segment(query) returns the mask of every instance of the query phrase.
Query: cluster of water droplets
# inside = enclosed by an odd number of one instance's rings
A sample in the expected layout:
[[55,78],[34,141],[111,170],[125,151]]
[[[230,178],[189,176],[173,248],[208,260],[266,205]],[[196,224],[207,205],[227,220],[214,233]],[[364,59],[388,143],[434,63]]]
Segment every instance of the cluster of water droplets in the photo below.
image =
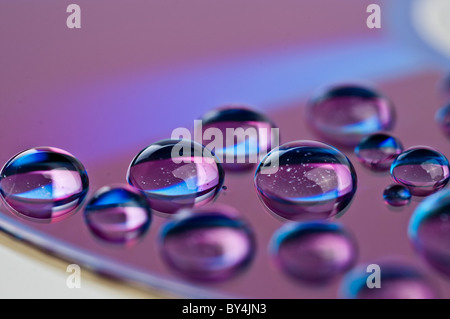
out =
[[[269,245],[269,255],[278,270],[296,281],[318,284],[328,283],[351,269],[357,261],[358,251],[356,241],[345,227],[329,219],[343,214],[350,205],[357,190],[357,178],[354,166],[345,154],[333,146],[317,141],[297,140],[274,147],[269,138],[261,142],[258,135],[230,141],[226,133],[227,129],[264,129],[269,130],[276,127],[264,114],[246,107],[230,106],[211,111],[202,116],[203,134],[210,129],[216,129],[223,133],[222,147],[213,151],[195,141],[170,139],[153,143],[139,152],[130,163],[127,175],[128,184],[103,187],[91,196],[84,210],[84,218],[88,229],[98,239],[109,243],[128,244],[136,242],[145,235],[151,224],[153,213],[168,219],[160,230],[158,244],[162,260],[177,274],[189,280],[204,281],[221,281],[235,276],[250,264],[256,252],[256,241],[251,225],[233,208],[207,205],[215,200],[223,188],[225,171],[246,171],[255,167],[255,163],[249,162],[250,155],[266,154],[257,166],[254,178],[256,192],[264,207],[275,216],[289,222],[275,232]],[[372,89],[353,85],[330,88],[312,100],[306,108],[306,118],[314,130],[327,141],[345,147],[354,147],[354,153],[363,166],[375,172],[389,170],[394,183],[382,191],[383,200],[390,206],[403,206],[409,203],[412,196],[430,196],[419,205],[411,218],[409,236],[417,252],[439,271],[450,274],[450,192],[441,190],[447,185],[450,177],[448,160],[442,153],[428,146],[416,146],[403,150],[402,141],[386,132],[394,129],[395,115],[393,102]],[[17,154],[6,163],[0,173],[0,194],[12,211],[28,218],[53,221],[77,211],[88,194],[89,182],[85,167],[72,155],[57,148],[37,147]],[[384,290],[371,291],[363,283],[368,274],[357,268],[347,275],[343,283],[342,293],[343,297],[360,298],[407,297],[404,292],[409,289],[413,297],[432,297],[436,293],[417,270],[407,266],[387,263],[384,267]],[[449,134],[450,108],[447,104],[436,113],[436,120],[444,133]],[[266,212],[254,212],[254,218]],[[218,159],[234,159],[228,163]]]

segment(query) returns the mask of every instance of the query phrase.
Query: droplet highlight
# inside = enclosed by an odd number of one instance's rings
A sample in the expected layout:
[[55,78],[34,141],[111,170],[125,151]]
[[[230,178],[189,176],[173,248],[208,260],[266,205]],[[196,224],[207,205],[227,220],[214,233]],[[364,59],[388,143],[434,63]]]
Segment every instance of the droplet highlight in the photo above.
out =
[[447,158],[440,152],[430,147],[424,146],[418,146],[410,148],[399,155],[392,164],[390,170],[391,175],[394,181],[408,188],[413,196],[427,196],[445,187],[450,178],[450,167]]
[[182,208],[199,207],[213,200],[221,189],[224,179],[224,173],[221,165],[213,153],[200,144],[187,140],[165,140],[153,144],[142,150],[132,161],[128,170],[127,179],[129,184],[144,192],[150,203],[151,208],[163,213],[172,214]]
[[342,225],[323,222],[304,222],[302,223],[289,223],[280,228],[273,236],[270,245],[270,253],[275,264],[278,268],[290,277],[308,283],[318,285],[325,284],[329,282],[350,269],[355,264],[357,257],[357,246],[352,236],[346,231]]
[[392,103],[385,97],[371,89],[359,86],[345,85],[330,88],[311,100],[306,109],[306,115],[309,125],[319,134],[330,142],[348,146],[356,146],[363,137],[381,131],[388,131],[394,128],[395,120],[395,113]]
[[152,216],[150,207],[145,197],[142,193],[131,187],[126,185],[120,185],[116,186],[106,186],[98,190],[89,201],[85,209],[84,216],[86,224],[95,237],[99,239],[110,243],[127,244],[133,244],[146,233],[151,223]]
[[289,220],[297,221],[301,220],[326,219],[343,212],[349,205],[357,189],[357,177],[353,165],[345,155],[336,149],[326,144],[313,141],[296,141],[281,145],[270,152],[260,163],[255,174],[254,181],[257,193],[261,201],[276,215]]
[[10,208],[22,215],[37,219],[55,221],[78,208],[88,192],[89,180],[85,168],[73,155],[61,149],[50,147],[38,147],[23,151],[10,159],[3,167],[0,174],[0,193],[3,198]]

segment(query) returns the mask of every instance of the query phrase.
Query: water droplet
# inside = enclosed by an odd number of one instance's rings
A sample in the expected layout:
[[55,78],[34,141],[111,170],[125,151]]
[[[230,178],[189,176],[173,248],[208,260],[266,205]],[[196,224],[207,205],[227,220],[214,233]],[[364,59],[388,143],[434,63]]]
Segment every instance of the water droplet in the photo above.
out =
[[208,147],[208,143],[214,142],[214,144],[220,142],[219,146],[213,150],[215,154],[221,162],[225,170],[234,171],[242,171],[254,168],[260,160],[260,154],[266,154],[271,148],[271,134],[274,124],[264,115],[246,107],[232,106],[213,110],[205,114],[202,118],[202,129],[204,139],[206,130],[213,132],[214,129],[219,130],[221,139],[217,136],[213,135],[210,140],[204,140],[202,143]]
[[439,109],[436,113],[435,118],[436,121],[439,126],[444,133],[450,135],[450,104],[447,104]]
[[48,147],[37,147],[22,152],[16,155],[7,162],[0,173],[0,192],[5,201],[13,210],[23,215],[33,218],[45,220],[57,220],[77,208],[85,197],[88,190],[89,182],[85,168],[74,156],[60,149]]
[[[438,297],[436,289],[422,273],[414,267],[404,262],[395,261],[391,261],[376,262],[371,265],[379,265],[379,278],[377,275],[376,270],[368,269],[369,264],[360,265],[348,272],[342,281],[339,294],[341,298],[352,299],[434,299]],[[378,277],[380,285],[379,288],[375,287],[369,288],[368,283],[374,284]]]
[[185,140],[165,140],[153,144],[142,150],[133,160],[130,165],[127,176],[128,183],[144,192],[148,199],[152,208],[163,213],[172,214],[182,208],[198,207],[212,201],[221,189],[224,179],[223,169],[215,156],[206,148],[196,142]]
[[324,284],[347,271],[353,266],[356,261],[357,255],[357,248],[356,243],[347,231],[341,225],[322,222],[307,222],[303,223],[289,223],[280,228],[274,235],[271,241],[270,247],[270,251],[274,261],[279,268],[288,275],[305,282],[316,284]]
[[[271,151],[262,161],[257,168],[254,180],[257,192],[263,203],[275,214],[289,220],[324,219],[331,217],[343,211],[350,203],[356,191],[357,179],[354,168],[350,161],[343,153],[328,145],[313,141],[295,141],[280,146]],[[286,165],[288,158],[290,170],[277,170]]]
[[405,205],[409,204],[411,198],[411,194],[407,187],[402,186],[404,185],[395,184],[387,187],[386,188],[383,193],[383,198],[386,204],[396,207],[404,206]]
[[106,186],[97,191],[90,200],[85,210],[85,220],[88,227],[96,237],[109,242],[116,243],[125,243],[129,244],[133,243],[147,231],[151,222],[151,210],[144,195],[135,189],[125,185],[121,186]]
[[413,196],[426,196],[443,188],[448,183],[450,176],[450,168],[449,163],[446,157],[438,151],[432,148],[425,146],[419,146],[410,148],[399,155],[392,164],[390,170],[391,175],[394,181],[408,188]]
[[183,211],[175,215],[175,219],[164,225],[160,234],[160,248],[163,258],[171,268],[188,279],[206,281],[218,281],[230,278],[243,270],[253,258],[255,247],[254,237],[247,224],[233,211],[228,212],[229,209],[206,208],[201,210]]
[[362,164],[374,170],[388,170],[394,160],[403,150],[402,143],[396,138],[390,135],[382,133],[377,133],[368,136],[362,139],[355,149],[355,154]]
[[408,231],[409,238],[417,252],[436,269],[441,272],[450,276],[450,189],[445,189],[434,194],[428,197],[418,205],[410,219]]
[[386,131],[390,130],[394,127],[395,119],[394,109],[391,103],[388,99],[376,92],[370,89],[357,86],[338,86],[325,91],[310,102],[306,110],[308,122],[317,133],[332,142],[343,145],[356,146],[363,137],[381,131]]

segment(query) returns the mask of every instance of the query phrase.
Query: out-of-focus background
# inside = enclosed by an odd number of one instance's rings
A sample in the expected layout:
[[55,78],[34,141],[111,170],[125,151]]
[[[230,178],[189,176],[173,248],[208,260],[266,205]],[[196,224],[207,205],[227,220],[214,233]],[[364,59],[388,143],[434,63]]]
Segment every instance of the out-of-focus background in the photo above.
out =
[[[170,136],[172,129],[179,127],[192,128],[194,120],[210,109],[229,103],[248,104],[267,114],[280,128],[282,142],[301,139],[319,139],[306,126],[302,110],[309,97],[321,87],[336,83],[359,82],[374,86],[394,101],[399,118],[394,132],[406,146],[429,144],[450,157],[448,141],[434,124],[434,113],[446,101],[438,89],[438,83],[450,69],[450,4],[448,0],[345,1],[325,0],[293,0],[161,1],[75,0],[81,8],[81,29],[68,29],[66,25],[68,1],[25,1],[3,0],[0,4],[0,162],[4,163],[13,155],[27,148],[46,145],[68,150],[85,164],[91,180],[91,192],[106,184],[124,182],[126,170],[133,156],[148,144]],[[154,243],[158,228],[165,220],[156,216],[148,237],[129,251],[124,252],[95,243],[85,228],[79,213],[67,221],[50,225],[36,225],[19,219],[0,207],[7,222],[18,227],[25,225],[35,235],[75,242],[88,252],[93,249],[95,254],[145,267],[157,277],[167,278],[183,287],[161,284],[156,291],[138,288],[98,277],[83,268],[82,289],[67,289],[65,268],[71,260],[62,261],[5,235],[0,235],[0,297],[76,298],[137,297],[222,294],[234,296],[296,298],[335,298],[340,281],[321,288],[303,287],[291,282],[268,264],[266,247],[272,233],[282,225],[262,208],[254,193],[251,174],[226,177],[227,192],[217,201],[234,204],[254,227],[259,249],[250,269],[236,281],[222,285],[200,287],[202,294],[190,293],[190,285],[167,270],[159,258]],[[399,212],[389,210],[381,200],[382,189],[391,182],[390,176],[373,174],[361,167],[350,150],[345,150],[357,169],[360,184],[354,203],[341,220],[354,234],[360,247],[360,262],[391,255],[400,256],[424,271],[439,288],[442,296],[450,297],[450,283],[423,263],[414,253],[406,237],[406,226],[417,201]],[[380,4],[382,11],[382,29],[368,29],[366,7],[372,3]]]

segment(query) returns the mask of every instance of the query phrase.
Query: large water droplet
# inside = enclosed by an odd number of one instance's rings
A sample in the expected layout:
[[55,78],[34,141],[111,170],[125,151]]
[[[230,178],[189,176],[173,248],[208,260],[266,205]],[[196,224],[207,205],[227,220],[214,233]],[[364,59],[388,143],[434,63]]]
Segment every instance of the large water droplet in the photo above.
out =
[[391,206],[397,207],[402,206],[409,204],[409,203],[411,199],[411,194],[409,190],[405,186],[397,184],[393,184],[395,185],[390,185],[384,190],[383,194],[383,198],[386,203],[387,204]]
[[227,279],[234,276],[247,266],[253,257],[255,248],[254,237],[247,224],[233,212],[229,213],[227,209],[205,208],[201,210],[183,211],[175,215],[175,219],[167,223],[163,228],[160,235],[160,247],[163,258],[170,267],[185,277],[193,280],[210,281],[217,281]]
[[221,162],[225,170],[234,171],[241,171],[251,169],[259,162],[261,154],[263,156],[269,152],[272,146],[271,135],[274,125],[267,117],[260,113],[245,107],[231,106],[210,111],[202,117],[203,144],[207,147],[212,141],[214,145],[220,144],[219,147],[212,149]]
[[356,261],[357,255],[357,250],[356,243],[352,237],[341,225],[322,222],[307,222],[305,223],[290,223],[285,225],[276,232],[273,237],[271,242],[270,249],[272,256],[277,266],[284,272],[290,276],[305,282],[316,284],[323,284],[328,282],[351,268]]
[[410,219],[408,231],[409,238],[417,252],[422,256],[436,269],[450,276],[450,189],[446,189],[438,192],[426,198],[423,202],[418,205]]
[[361,86],[342,86],[334,87],[324,92],[315,98],[309,103],[306,113],[308,121],[312,128],[322,136],[332,142],[344,145],[356,146],[363,137],[381,131],[387,131],[393,128],[395,121],[395,116],[394,109],[391,103],[388,99],[376,92],[370,89]]
[[350,203],[356,191],[357,179],[354,167],[346,156],[336,149],[328,145],[313,141],[295,141],[283,145],[273,150],[262,160],[257,169],[254,180],[257,192],[263,203],[275,214],[289,220],[324,219],[331,217],[343,211]]
[[85,168],[74,156],[60,149],[48,147],[37,147],[22,152],[16,155],[7,162],[0,173],[0,192],[5,201],[14,211],[26,216],[38,219],[55,220],[75,210],[83,200],[88,190],[89,182]]
[[186,140],[165,140],[153,144],[142,150],[132,161],[129,168],[127,178],[129,184],[143,191],[150,202],[152,209],[165,213],[172,214],[181,208],[188,208],[201,206],[213,200],[221,189],[224,179],[224,172],[216,157],[205,147],[195,142]]

